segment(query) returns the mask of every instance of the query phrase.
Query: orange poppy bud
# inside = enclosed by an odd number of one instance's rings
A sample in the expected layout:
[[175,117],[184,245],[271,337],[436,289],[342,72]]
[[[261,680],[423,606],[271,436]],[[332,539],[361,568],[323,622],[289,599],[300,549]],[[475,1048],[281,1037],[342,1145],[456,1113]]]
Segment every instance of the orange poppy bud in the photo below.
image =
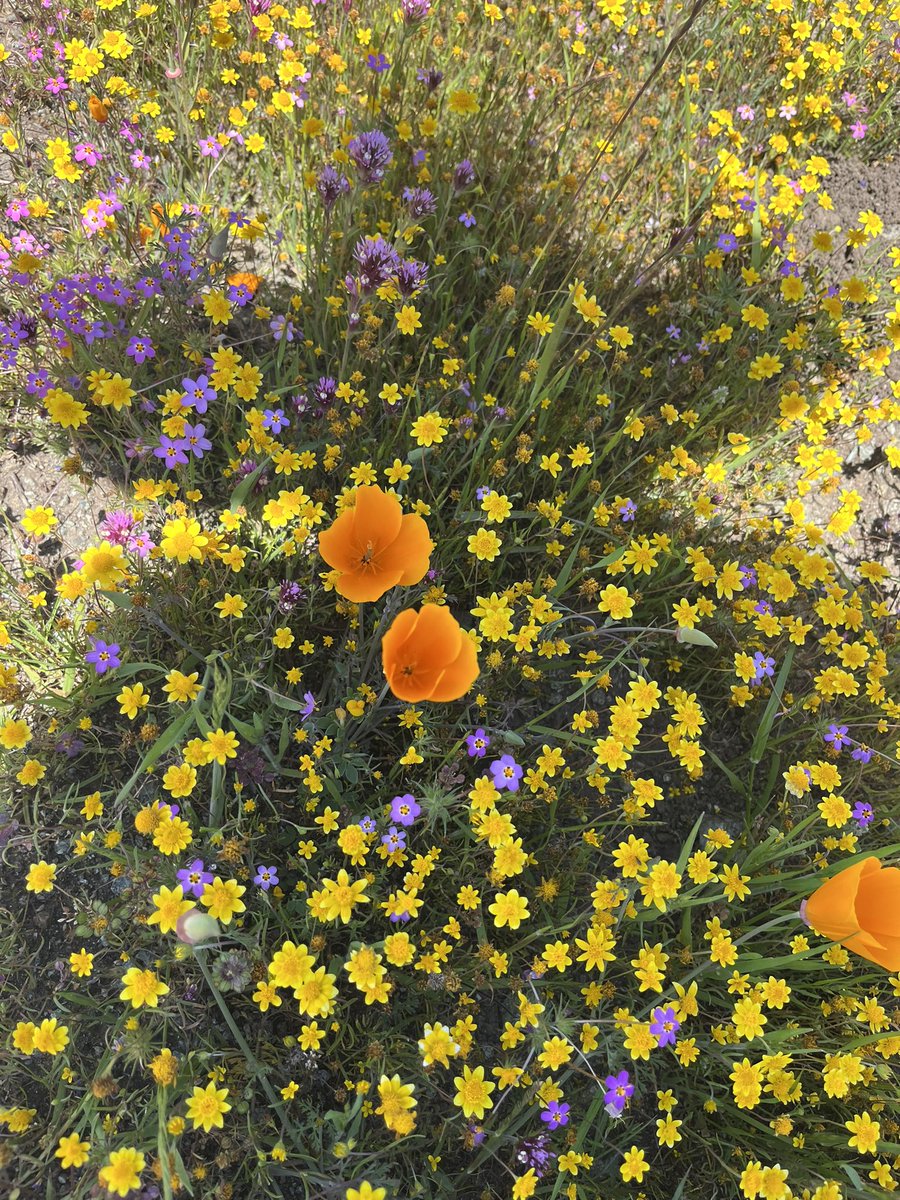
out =
[[88,107],[90,115],[96,122],[103,124],[108,120],[109,105],[95,95],[91,95],[88,100]]
[[804,903],[801,909],[801,918],[817,932],[864,958],[892,971],[900,970],[900,868],[884,867],[877,858],[869,857],[844,869],[821,885]]
[[383,668],[391,691],[398,699],[411,702],[424,701],[441,702],[459,699],[466,693],[480,673],[475,645],[446,607],[425,603],[419,611],[407,609],[398,614],[382,641]]
[[428,570],[430,553],[433,547],[425,521],[417,514],[404,514],[396,496],[376,486],[361,486],[357,489],[354,507],[342,512],[329,528],[319,535],[319,551],[326,563],[339,572],[335,590],[353,602],[375,601],[396,585],[410,586],[420,582]]

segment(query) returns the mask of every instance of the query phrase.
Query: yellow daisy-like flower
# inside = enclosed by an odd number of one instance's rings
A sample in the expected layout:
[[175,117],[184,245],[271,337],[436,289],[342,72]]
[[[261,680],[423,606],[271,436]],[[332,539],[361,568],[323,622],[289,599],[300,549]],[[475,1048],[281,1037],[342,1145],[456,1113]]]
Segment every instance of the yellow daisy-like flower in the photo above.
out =
[[43,860],[36,864],[32,864],[29,868],[26,879],[26,891],[37,893],[49,892],[53,890],[57,868],[55,864],[50,864]]
[[90,1143],[81,1141],[77,1133],[74,1133],[60,1137],[55,1156],[60,1159],[60,1165],[62,1169],[76,1168],[80,1167],[87,1161]]
[[435,411],[430,411],[415,420],[410,428],[411,435],[419,446],[426,447],[442,443],[451,423]]
[[119,998],[130,1002],[133,1008],[138,1008],[146,1005],[154,1008],[158,1007],[159,997],[168,993],[170,989],[153,971],[133,967],[128,969],[122,979],[124,986]]
[[497,558],[502,545],[502,541],[495,531],[482,527],[468,537],[467,544],[468,552],[476,557],[478,561],[485,561],[492,562]]
[[232,1107],[226,1100],[229,1093],[227,1088],[217,1089],[213,1081],[204,1088],[196,1086],[187,1102],[187,1116],[192,1122],[195,1128],[200,1128],[207,1132],[224,1126],[224,1116]]
[[485,1070],[482,1065],[474,1069],[464,1066],[462,1076],[455,1077],[456,1094],[453,1101],[454,1105],[461,1108],[466,1119],[482,1120],[486,1111],[494,1106],[490,1096],[497,1086],[493,1083],[485,1080]]
[[109,1192],[115,1196],[124,1197],[140,1186],[140,1175],[146,1164],[145,1156],[134,1148],[123,1148],[111,1152],[107,1162],[98,1173],[99,1182]]
[[164,886],[151,898],[156,910],[147,918],[147,925],[158,925],[160,932],[164,934],[175,930],[179,917],[193,906],[191,901],[184,899],[183,887],[179,884],[173,890]]

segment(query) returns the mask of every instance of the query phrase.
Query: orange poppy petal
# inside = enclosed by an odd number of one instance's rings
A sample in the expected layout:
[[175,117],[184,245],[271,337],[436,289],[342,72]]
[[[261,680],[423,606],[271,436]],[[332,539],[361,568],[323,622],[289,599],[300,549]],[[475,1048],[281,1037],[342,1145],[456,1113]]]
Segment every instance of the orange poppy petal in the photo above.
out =
[[339,515],[328,529],[319,533],[318,546],[320,555],[331,568],[344,572],[352,572],[358,563],[358,556],[354,556],[352,544],[353,512],[348,510]]
[[355,547],[365,548],[366,542],[372,542],[377,548],[387,548],[399,535],[403,515],[400,503],[396,496],[383,491],[380,487],[364,485],[357,488],[353,516],[352,540]]
[[336,590],[345,598],[355,603],[378,601],[383,595],[400,581],[400,570],[373,573],[370,569],[356,567],[353,571],[342,572],[336,583]]
[[446,668],[428,699],[434,702],[446,702],[461,698],[469,689],[480,673],[476,649],[469,637],[463,634],[460,651],[455,660]]
[[860,928],[875,936],[880,942],[884,938],[900,938],[900,869],[891,866],[862,875],[856,900],[856,914]]
[[382,637],[382,651],[383,661],[394,660],[399,649],[409,637],[416,625],[419,615],[415,609],[410,608],[402,611],[395,617],[391,625]]
[[399,581],[402,586],[410,586],[421,581],[428,569],[431,552],[434,548],[426,524],[423,519],[416,514],[404,514],[398,537],[389,545],[379,552],[378,559],[379,566],[383,569],[399,569],[402,573]]
[[835,941],[840,941],[858,932],[860,928],[855,909],[856,899],[862,875],[880,867],[879,861],[874,858],[868,858],[846,868],[820,886],[809,898],[806,904],[805,915],[807,921],[818,933]]
[[428,700],[443,672],[440,667],[432,667],[425,670],[416,670],[411,674],[406,674],[401,666],[396,666],[386,674],[391,692],[398,699],[409,702]]
[[842,943],[847,949],[863,958],[891,971],[900,970],[900,937],[891,937],[879,938],[861,931],[861,933],[846,939]]

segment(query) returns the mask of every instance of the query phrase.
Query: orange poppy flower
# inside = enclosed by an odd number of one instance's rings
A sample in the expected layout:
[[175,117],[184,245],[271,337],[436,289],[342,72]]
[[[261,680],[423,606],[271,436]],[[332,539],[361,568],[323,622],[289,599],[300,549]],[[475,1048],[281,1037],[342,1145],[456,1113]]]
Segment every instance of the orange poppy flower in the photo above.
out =
[[844,869],[821,885],[802,905],[801,915],[805,922],[821,935],[839,943],[860,956],[892,971],[900,970],[900,868],[886,867],[875,857],[869,857]]
[[391,691],[399,699],[412,702],[427,700],[434,702],[452,701],[463,696],[480,673],[474,644],[446,607],[425,603],[419,611],[407,609],[398,614],[382,640],[383,669]]
[[98,123],[103,124],[107,122],[108,118],[110,103],[107,98],[102,99],[92,94],[88,100],[88,108],[91,118]]
[[244,284],[252,295],[255,295],[262,279],[256,274],[250,272],[240,271],[227,276],[227,283],[232,286],[237,287]]
[[430,553],[433,547],[425,521],[417,514],[404,514],[397,496],[384,492],[379,486],[359,486],[356,491],[355,506],[341,513],[329,528],[319,535],[319,551],[326,563],[339,572],[335,587],[341,595],[354,602],[376,601],[395,585],[409,586],[420,582],[428,570]]

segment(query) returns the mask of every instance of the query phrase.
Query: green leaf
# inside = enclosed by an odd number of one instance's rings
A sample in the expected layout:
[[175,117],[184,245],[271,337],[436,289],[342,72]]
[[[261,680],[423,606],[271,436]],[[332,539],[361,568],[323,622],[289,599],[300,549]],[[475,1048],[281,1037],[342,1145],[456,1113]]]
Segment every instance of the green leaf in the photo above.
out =
[[123,609],[130,610],[133,608],[132,600],[130,596],[116,591],[110,591],[98,589],[100,595],[107,599],[115,606]]
[[565,325],[574,301],[574,289],[569,294],[556,318],[554,327],[547,339],[542,352],[532,388],[530,400],[531,406],[538,401],[556,354],[560,342],[565,332]]
[[795,652],[795,647],[790,647],[777,677],[774,688],[759,726],[751,748],[749,757],[752,764],[756,765],[762,760],[776,714],[781,705],[782,697]]
[[[121,805],[130,794],[138,780],[145,774],[153,764],[179,742],[197,718],[197,700],[193,705],[171,725],[162,734],[150,747],[130,778],[116,795],[116,806]],[[201,693],[198,700],[202,697]]]
[[746,797],[746,787],[743,781],[732,771],[727,767],[717,754],[707,747],[707,752],[710,758],[720,771],[721,770],[737,793],[742,796]]
[[678,859],[676,868],[679,874],[683,874],[688,858],[692,851],[694,843],[702,823],[705,818],[705,813],[701,813],[697,819],[688,837],[685,841],[683,845]]
[[259,464],[252,473],[240,482],[233,492],[229,507],[231,512],[235,512],[239,506],[244,503],[252,488],[262,474],[269,461],[267,456]]

